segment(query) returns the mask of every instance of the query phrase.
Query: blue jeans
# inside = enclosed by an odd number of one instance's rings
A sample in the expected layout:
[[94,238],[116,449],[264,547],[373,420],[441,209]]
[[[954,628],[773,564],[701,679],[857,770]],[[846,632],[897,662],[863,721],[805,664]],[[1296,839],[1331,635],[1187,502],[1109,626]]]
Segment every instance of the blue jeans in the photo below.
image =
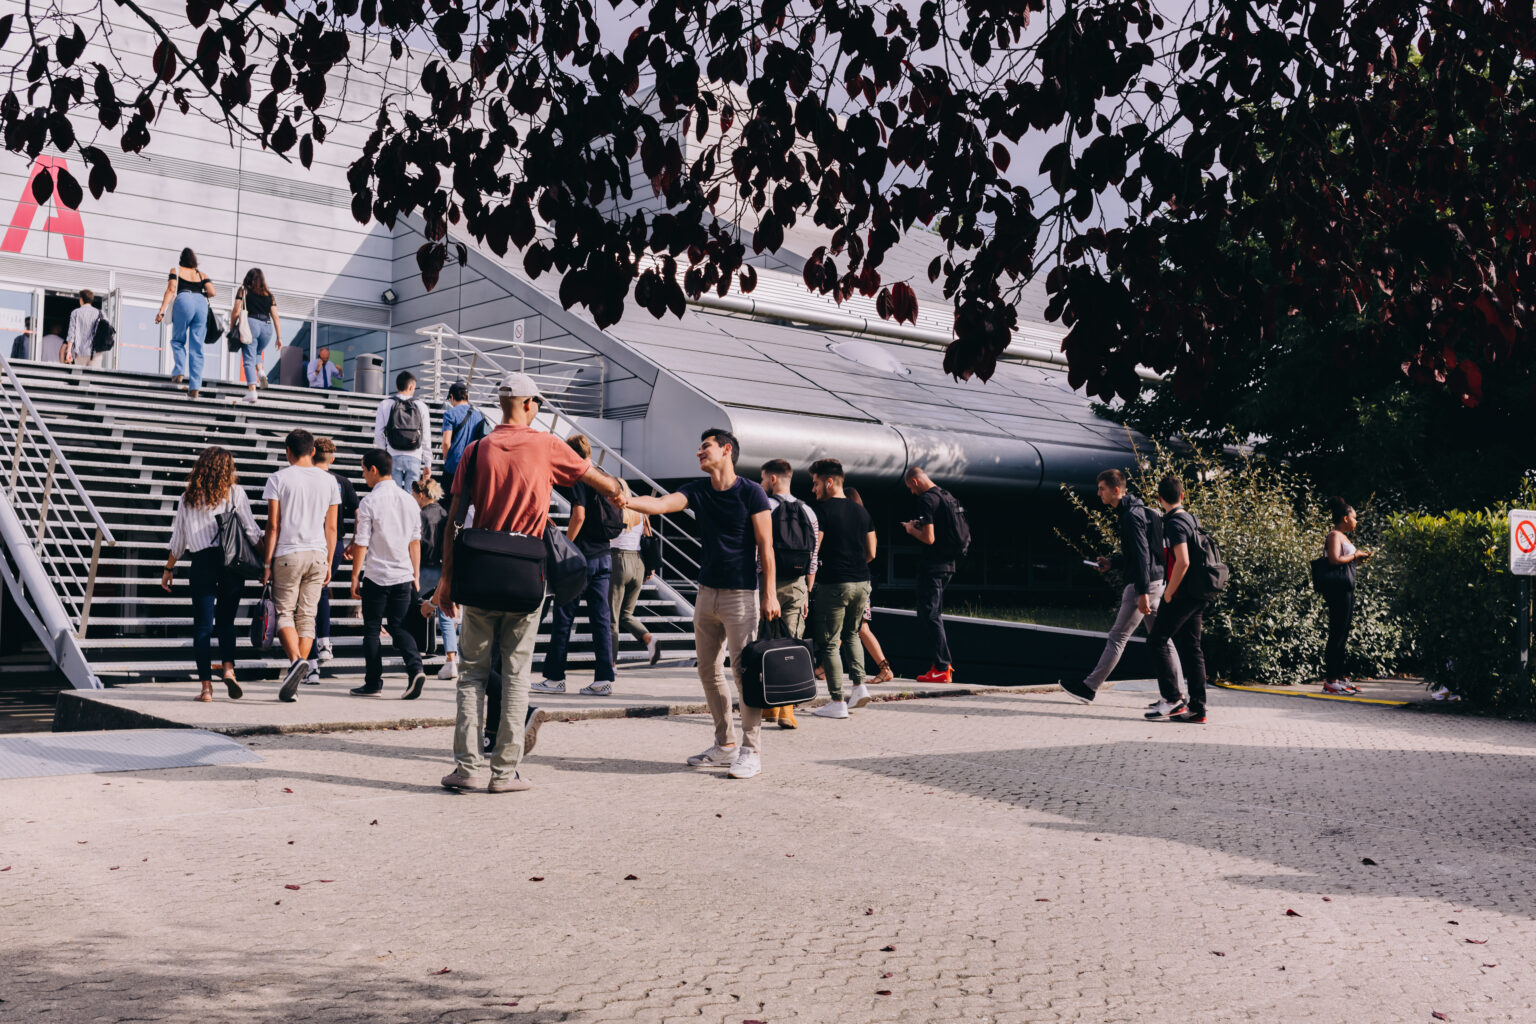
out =
[[276,331],[271,321],[247,317],[252,339],[251,343],[243,346],[241,352],[247,388],[256,389],[260,370],[261,357],[266,347],[276,341]]
[[565,680],[569,640],[578,604],[584,602],[590,624],[595,657],[594,682],[614,681],[612,624],[609,591],[611,576],[611,554],[605,553],[587,558],[587,582],[581,594],[568,605],[554,608],[552,633],[543,668],[545,678],[555,681]]
[[216,545],[191,554],[189,576],[193,614],[193,649],[200,681],[212,681],[211,641],[216,633],[219,642],[221,661],[233,664],[236,656],[236,635],[235,620],[243,585],[241,578],[224,570],[222,549]]
[[391,477],[396,484],[409,493],[412,485],[420,480],[422,467],[421,459],[413,455],[398,454],[393,456],[393,469]]
[[201,390],[204,359],[204,346],[209,308],[206,298],[201,293],[181,292],[175,298],[172,309],[172,329],[171,344],[173,356],[173,375],[184,375],[188,377],[190,390]]

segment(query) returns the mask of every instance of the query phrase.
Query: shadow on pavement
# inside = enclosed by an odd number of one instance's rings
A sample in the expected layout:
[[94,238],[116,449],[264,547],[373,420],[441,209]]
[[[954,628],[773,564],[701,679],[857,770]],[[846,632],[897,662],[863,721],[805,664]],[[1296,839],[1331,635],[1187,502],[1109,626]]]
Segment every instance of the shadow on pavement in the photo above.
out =
[[[7,1020],[194,1020],[202,1024],[288,1024],[300,1020],[317,1024],[408,1024],[429,1020],[466,1021],[493,1020],[507,1024],[544,1024],[582,1021],[586,1013],[536,1006],[516,989],[516,963],[508,962],[505,978],[494,978],[458,970],[441,977],[407,978],[383,965],[371,970],[327,966],[320,957],[298,952],[286,955],[230,949],[186,949],[173,956],[141,951],[128,957],[124,948],[136,945],[135,935],[105,934],[75,938],[64,949],[51,945],[7,950]],[[110,975],[100,975],[97,963],[112,963]]]
[[[1536,849],[1536,826],[1524,810],[1536,802],[1536,756],[1452,751],[1180,742],[1172,731],[1194,727],[1149,722],[1157,740],[848,759],[821,762],[904,782],[925,790],[940,788],[1057,817],[1034,827],[1162,840],[1273,864],[1281,871],[1226,876],[1239,884],[1297,893],[1415,896],[1536,917],[1536,888],[1522,883]],[[1164,881],[1172,888],[1202,884],[1197,874]],[[1190,857],[1193,872],[1202,858]]]

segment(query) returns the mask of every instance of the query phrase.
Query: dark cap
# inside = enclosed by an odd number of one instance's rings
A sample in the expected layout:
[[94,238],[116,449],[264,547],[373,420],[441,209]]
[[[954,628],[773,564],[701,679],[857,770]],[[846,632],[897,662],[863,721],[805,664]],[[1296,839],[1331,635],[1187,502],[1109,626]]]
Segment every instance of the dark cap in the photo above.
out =
[[448,390],[448,397],[457,400],[466,400],[468,396],[467,382],[459,381],[452,384]]

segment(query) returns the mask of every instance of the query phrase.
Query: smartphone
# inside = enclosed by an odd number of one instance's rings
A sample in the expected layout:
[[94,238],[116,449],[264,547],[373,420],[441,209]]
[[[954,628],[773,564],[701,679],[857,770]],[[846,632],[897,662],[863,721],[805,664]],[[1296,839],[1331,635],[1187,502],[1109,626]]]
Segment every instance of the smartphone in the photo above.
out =
[[1082,564],[1088,567],[1097,569],[1099,567],[1097,561],[1084,559],[1082,562]]

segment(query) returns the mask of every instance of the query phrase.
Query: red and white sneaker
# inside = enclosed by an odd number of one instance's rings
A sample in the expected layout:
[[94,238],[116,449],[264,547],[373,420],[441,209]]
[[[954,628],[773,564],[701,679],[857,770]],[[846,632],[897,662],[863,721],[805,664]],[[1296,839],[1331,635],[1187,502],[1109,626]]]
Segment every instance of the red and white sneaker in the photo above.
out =
[[916,682],[928,684],[948,684],[953,683],[953,671],[952,667],[939,668],[932,665],[929,670],[916,678]]
[[1342,695],[1349,695],[1353,693],[1358,692],[1341,681],[1335,680],[1328,680],[1323,685],[1322,692],[1327,694]]

